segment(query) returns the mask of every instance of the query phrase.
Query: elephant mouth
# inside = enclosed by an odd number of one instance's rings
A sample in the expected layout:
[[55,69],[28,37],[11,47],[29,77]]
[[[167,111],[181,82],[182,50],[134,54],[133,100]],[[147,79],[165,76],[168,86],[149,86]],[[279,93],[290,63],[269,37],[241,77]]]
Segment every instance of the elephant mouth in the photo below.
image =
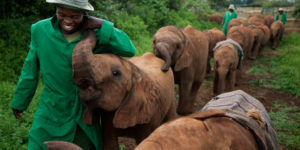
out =
[[102,90],[100,89],[96,89],[91,92],[90,90],[80,90],[79,95],[80,100],[82,100],[84,104],[88,106],[92,106],[95,105],[96,101],[101,98],[102,94]]

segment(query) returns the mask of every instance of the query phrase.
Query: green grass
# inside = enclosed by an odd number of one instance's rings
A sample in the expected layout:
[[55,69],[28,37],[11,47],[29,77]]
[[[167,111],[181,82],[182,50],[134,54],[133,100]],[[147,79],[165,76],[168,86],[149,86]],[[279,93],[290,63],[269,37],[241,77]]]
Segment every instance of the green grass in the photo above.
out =
[[[280,54],[272,57],[268,56],[262,56],[253,62],[253,67],[249,69],[247,73],[262,76],[262,78],[253,79],[249,81],[249,82],[255,90],[259,90],[259,87],[262,87],[272,89],[276,89],[281,91],[288,92],[296,96],[300,96],[300,42],[296,42],[300,40],[300,35],[293,33],[287,37],[282,40],[278,48],[274,51],[267,47],[266,46],[265,51],[274,52]],[[280,144],[284,149],[300,149],[300,107],[290,107],[285,104],[274,103],[272,106],[272,109],[269,114],[271,118],[273,124],[277,132],[277,136]]]
[[0,120],[1,120],[0,127],[0,149],[7,149],[11,150],[13,149],[20,150],[27,149],[28,133],[32,123],[34,113],[36,109],[38,103],[38,99],[40,95],[42,86],[40,83],[36,93],[36,94],[31,103],[28,109],[25,111],[20,119],[16,119],[13,115],[12,111],[10,107],[10,103],[12,99],[16,84],[9,82],[0,82]]
[[300,147],[300,109],[297,107],[290,107],[284,104],[282,104],[274,103],[272,107],[273,111],[271,110],[269,114],[271,118],[273,126],[275,127],[277,133],[278,141],[284,148],[285,149],[299,149]]
[[[261,85],[264,87],[272,89],[278,89],[292,94],[300,97],[300,42],[296,42],[300,40],[300,34],[293,33],[282,40],[278,47],[276,51],[280,53],[280,55],[272,57],[262,56],[254,61],[254,66],[248,70],[248,73],[259,75],[264,75],[268,77],[272,77],[272,79],[267,81],[260,80],[256,81],[250,81],[251,84],[257,85]],[[272,51],[268,48],[266,48],[267,51]]]

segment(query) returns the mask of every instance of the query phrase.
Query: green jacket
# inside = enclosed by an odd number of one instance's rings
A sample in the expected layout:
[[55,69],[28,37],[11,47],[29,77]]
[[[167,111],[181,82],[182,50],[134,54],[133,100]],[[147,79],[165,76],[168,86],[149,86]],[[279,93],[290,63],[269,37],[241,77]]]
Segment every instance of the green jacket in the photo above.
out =
[[227,10],[224,16],[222,22],[223,28],[223,32],[227,37],[227,28],[228,24],[232,19],[237,18],[237,14],[234,10],[230,16],[230,12],[228,11]]
[[[82,36],[69,43],[64,37],[60,31],[56,17],[52,17],[38,22],[31,27],[31,38],[30,49],[27,57],[25,60],[19,80],[11,103],[11,107],[18,110],[26,110],[33,97],[37,87],[39,78],[39,73],[42,72],[42,79],[44,86],[34,118],[32,126],[29,132],[29,138],[28,149],[32,150],[46,148],[43,144],[44,141],[55,140],[60,140],[73,142],[76,130],[79,125],[89,137],[96,147],[96,149],[102,149],[101,129],[100,125],[86,125],[82,120],[82,118],[84,107],[78,97],[79,91],[72,80],[72,52],[76,44],[81,40]],[[117,28],[114,28],[112,23],[104,20],[101,29],[95,29],[97,37],[97,44],[94,53],[112,53],[123,56],[128,57],[134,56],[136,51],[134,45],[126,34]]]
[[[282,13],[282,16],[280,21],[284,23],[282,24],[286,24],[287,20],[287,18],[286,13]],[[275,17],[275,21],[279,20],[280,14],[278,13]]]

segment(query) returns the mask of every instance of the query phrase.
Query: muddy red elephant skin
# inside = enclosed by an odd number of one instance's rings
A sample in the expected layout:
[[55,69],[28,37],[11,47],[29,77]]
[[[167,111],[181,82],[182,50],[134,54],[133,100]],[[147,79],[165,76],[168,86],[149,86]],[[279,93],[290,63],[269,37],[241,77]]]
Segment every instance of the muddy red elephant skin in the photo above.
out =
[[204,33],[206,36],[209,42],[209,53],[207,61],[207,73],[210,73],[211,71],[210,58],[213,58],[213,49],[215,46],[217,42],[222,41],[226,39],[226,37],[222,31],[216,28],[215,28],[208,30],[204,31]]
[[228,32],[227,39],[231,39],[235,41],[243,48],[245,58],[250,56],[254,41],[254,37],[250,29],[247,27],[243,25],[239,25],[241,26],[233,26]]
[[167,71],[171,67],[174,72],[175,83],[179,83],[179,102],[177,110],[177,113],[182,114],[182,115],[192,113],[196,108],[194,104],[195,99],[199,89],[203,81],[206,74],[207,61],[208,53],[208,48],[209,44],[205,34],[200,31],[195,29],[191,26],[188,26],[182,29],[180,29],[174,26],[167,26],[159,29],[155,34],[153,38],[153,53],[158,57],[162,58],[166,62],[162,67],[162,71]]
[[210,111],[198,112],[193,114],[189,116],[181,117],[177,119],[170,122],[164,124],[158,128],[148,137],[139,145],[137,146],[135,150],[228,150],[257,150],[258,148],[255,138],[250,131],[243,127],[238,123],[229,118],[223,117],[212,117],[213,115],[217,116],[225,113],[219,110]]
[[227,31],[229,31],[231,27],[236,26],[238,26],[245,23],[244,22],[243,20],[239,18],[234,18],[236,19],[232,19],[228,24]]
[[220,94],[226,92],[233,91],[236,83],[238,82],[240,75],[240,70],[238,69],[239,61],[239,56],[238,49],[231,44],[227,43],[223,44],[216,49],[214,55],[214,85],[213,83],[214,94]]
[[83,117],[84,123],[91,124],[99,122],[101,113],[101,120],[103,140],[103,146],[104,150],[119,150],[118,140],[118,136],[125,136],[135,138],[138,143],[148,136],[154,129],[166,121],[173,119],[176,115],[174,92],[174,77],[171,69],[166,72],[162,72],[160,68],[164,63],[163,60],[156,57],[151,53],[146,53],[142,56],[134,57],[129,60],[112,54],[93,54],[92,50],[95,45],[95,32],[87,32],[84,38],[78,43],[74,49],[72,58],[73,76],[73,81],[79,88],[79,97],[87,107]]
[[271,26],[271,47],[274,51],[277,48],[283,35],[285,28],[284,29],[284,24],[280,21],[275,21],[277,22],[273,22]]
[[208,16],[209,20],[209,21],[214,22],[218,24],[221,24],[224,16],[219,14],[212,14]]

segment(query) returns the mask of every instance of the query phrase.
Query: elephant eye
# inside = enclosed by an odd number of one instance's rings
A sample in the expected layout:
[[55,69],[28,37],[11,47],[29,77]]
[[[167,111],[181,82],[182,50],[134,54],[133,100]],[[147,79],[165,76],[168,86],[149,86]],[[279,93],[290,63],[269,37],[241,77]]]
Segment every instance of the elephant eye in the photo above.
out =
[[177,44],[176,47],[178,50],[180,48],[180,44]]
[[120,76],[121,74],[120,70],[118,69],[113,69],[112,71],[112,75],[116,77]]
[[157,43],[155,42],[157,41],[153,40],[153,44]]

